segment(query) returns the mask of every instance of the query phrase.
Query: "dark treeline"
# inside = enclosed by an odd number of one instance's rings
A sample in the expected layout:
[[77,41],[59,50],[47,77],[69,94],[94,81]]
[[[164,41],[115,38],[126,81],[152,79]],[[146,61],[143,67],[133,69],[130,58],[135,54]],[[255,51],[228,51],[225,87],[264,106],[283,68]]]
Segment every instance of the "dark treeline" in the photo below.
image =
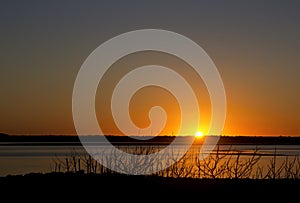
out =
[[[0,144],[26,144],[26,142],[32,144],[36,143],[40,145],[43,144],[54,144],[73,145],[80,144],[80,140],[78,136],[62,135],[11,135],[0,133]],[[228,145],[237,144],[262,145],[280,145],[284,144],[291,145],[300,145],[300,136],[239,136],[221,136],[217,144],[230,144]],[[125,136],[120,136],[109,135],[105,136],[109,142],[119,144],[125,143],[123,144],[168,144],[174,140],[175,136],[157,136],[153,138],[146,140],[137,140],[133,138]],[[179,138],[184,142],[185,139],[189,139],[194,138],[191,136],[183,136]],[[203,143],[204,139],[196,139],[195,143],[199,144]],[[92,140],[98,136],[90,136]]]

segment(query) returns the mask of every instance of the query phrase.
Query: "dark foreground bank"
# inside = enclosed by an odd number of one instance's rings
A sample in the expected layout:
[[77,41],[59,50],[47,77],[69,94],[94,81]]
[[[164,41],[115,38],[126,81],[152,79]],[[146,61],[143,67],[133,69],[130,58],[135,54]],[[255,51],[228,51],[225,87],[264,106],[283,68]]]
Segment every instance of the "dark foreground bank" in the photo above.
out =
[[37,195],[41,195],[48,199],[56,198],[62,200],[62,198],[73,199],[83,198],[90,199],[96,197],[99,199],[106,197],[116,199],[122,198],[123,200],[137,198],[145,198],[153,200],[163,198],[198,198],[200,199],[206,197],[211,199],[236,200],[240,199],[241,201],[250,200],[261,200],[262,198],[266,200],[291,200],[294,198],[299,198],[300,190],[300,180],[284,179],[269,180],[251,179],[210,179],[168,178],[153,176],[137,176],[115,175],[80,174],[66,173],[50,173],[46,174],[31,174],[14,176],[0,177],[1,191],[1,196],[11,193],[12,192],[19,195],[11,196],[11,199],[22,197],[23,200],[27,198],[32,199]]

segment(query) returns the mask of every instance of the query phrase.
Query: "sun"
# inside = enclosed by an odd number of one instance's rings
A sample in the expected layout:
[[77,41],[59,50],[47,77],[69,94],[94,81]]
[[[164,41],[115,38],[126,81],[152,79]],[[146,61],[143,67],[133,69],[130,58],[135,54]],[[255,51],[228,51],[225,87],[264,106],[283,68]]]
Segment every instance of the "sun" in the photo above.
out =
[[196,139],[197,138],[200,138],[204,136],[204,135],[201,131],[197,131],[195,134]]

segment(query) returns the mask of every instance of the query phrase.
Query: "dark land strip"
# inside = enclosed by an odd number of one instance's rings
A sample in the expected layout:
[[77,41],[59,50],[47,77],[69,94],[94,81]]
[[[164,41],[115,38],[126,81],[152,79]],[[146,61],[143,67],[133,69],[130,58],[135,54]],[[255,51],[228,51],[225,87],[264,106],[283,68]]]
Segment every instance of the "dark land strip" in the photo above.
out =
[[[80,138],[77,136],[55,135],[36,135],[32,136],[28,135],[9,135],[0,133],[0,145],[74,145],[81,145]],[[300,136],[220,136],[217,144],[224,145],[300,145]],[[111,143],[118,145],[158,145],[168,145],[174,140],[175,136],[157,136],[151,139],[147,140],[137,140],[133,138],[125,136],[120,136],[108,135],[104,137]],[[97,142],[100,136],[89,136],[89,140],[92,142]],[[186,139],[193,139],[193,136],[183,136],[178,139],[181,139],[183,144]],[[196,139],[194,144],[202,144],[205,139]]]

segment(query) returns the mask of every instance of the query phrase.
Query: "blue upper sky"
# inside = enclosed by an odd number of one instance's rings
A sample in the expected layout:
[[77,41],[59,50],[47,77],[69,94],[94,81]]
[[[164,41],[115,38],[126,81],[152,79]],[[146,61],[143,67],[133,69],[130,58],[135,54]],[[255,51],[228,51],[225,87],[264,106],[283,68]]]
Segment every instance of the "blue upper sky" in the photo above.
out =
[[[286,134],[300,134],[299,124],[300,120],[299,112],[300,92],[299,84],[300,66],[300,11],[300,1],[278,1],[274,0],[242,1],[107,1],[29,1],[1,1],[0,12],[0,23],[1,27],[0,38],[0,88],[1,92],[0,111],[0,131],[12,133],[73,133],[71,109],[70,103],[74,81],[81,64],[90,53],[103,42],[119,34],[136,29],[153,28],[169,30],[185,35],[199,44],[211,57],[220,71],[228,94],[229,108],[233,109],[228,116],[229,121],[234,125],[243,125],[247,122],[252,126],[262,125],[275,127],[276,132]],[[228,130],[231,134],[274,133],[270,128],[263,129],[252,127],[249,131],[237,130]],[[246,108],[257,109],[248,116],[252,118],[262,115],[270,115],[259,120],[241,120],[239,113],[249,114]],[[242,106],[245,112],[235,112],[233,106]]]

